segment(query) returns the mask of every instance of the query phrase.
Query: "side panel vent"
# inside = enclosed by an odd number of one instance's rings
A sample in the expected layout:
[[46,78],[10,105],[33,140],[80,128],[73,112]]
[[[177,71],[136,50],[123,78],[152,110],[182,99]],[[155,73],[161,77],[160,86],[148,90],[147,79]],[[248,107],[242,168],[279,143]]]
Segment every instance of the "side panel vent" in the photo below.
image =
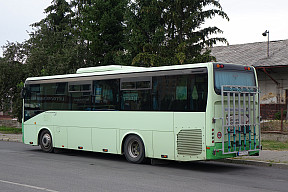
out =
[[200,155],[202,151],[202,130],[200,129],[193,129],[191,130],[181,130],[177,135],[177,153],[180,155]]

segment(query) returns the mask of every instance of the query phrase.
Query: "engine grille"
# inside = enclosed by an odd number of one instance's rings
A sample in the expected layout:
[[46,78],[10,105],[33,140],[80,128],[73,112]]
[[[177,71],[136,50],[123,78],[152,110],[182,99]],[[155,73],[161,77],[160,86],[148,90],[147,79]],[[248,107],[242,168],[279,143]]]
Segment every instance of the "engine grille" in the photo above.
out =
[[180,155],[197,155],[201,154],[202,150],[202,130],[200,129],[194,129],[190,130],[181,130],[177,135],[177,153]]

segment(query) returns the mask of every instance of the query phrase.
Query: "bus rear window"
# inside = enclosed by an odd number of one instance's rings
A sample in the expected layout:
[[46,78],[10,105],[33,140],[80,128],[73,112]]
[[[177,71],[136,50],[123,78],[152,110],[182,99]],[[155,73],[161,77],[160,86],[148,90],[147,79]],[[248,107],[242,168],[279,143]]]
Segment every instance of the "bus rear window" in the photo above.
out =
[[225,85],[229,85],[248,86],[256,86],[255,82],[255,78],[254,71],[248,71],[228,70],[215,70],[214,77],[214,85],[215,91],[217,94],[221,94],[221,86]]

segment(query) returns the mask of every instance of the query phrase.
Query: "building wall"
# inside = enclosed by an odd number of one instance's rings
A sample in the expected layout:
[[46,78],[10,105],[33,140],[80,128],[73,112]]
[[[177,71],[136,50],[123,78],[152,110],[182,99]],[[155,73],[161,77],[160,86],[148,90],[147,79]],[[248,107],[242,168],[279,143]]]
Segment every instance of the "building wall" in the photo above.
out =
[[264,119],[275,119],[275,114],[281,112],[281,110],[287,110],[287,106],[288,102],[287,103],[288,83],[288,68],[285,67],[281,68],[265,69],[268,73],[273,79],[279,83],[278,85],[261,69],[257,70],[258,81],[260,89],[260,112],[263,120]]
[[266,75],[262,69],[258,69],[257,72],[259,85],[261,93],[260,94],[260,103],[263,104],[286,104],[286,94],[288,87],[288,68],[286,67],[280,68],[266,69],[270,76],[280,84],[278,86],[267,74]]

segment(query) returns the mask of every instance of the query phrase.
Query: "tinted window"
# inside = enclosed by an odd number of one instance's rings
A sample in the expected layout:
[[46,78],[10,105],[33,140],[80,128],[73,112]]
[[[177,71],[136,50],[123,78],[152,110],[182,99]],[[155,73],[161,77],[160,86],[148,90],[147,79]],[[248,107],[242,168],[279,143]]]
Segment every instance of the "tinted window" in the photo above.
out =
[[119,80],[105,80],[101,81],[94,81],[93,94],[93,105],[91,106],[91,110],[119,110]]
[[249,86],[256,86],[255,81],[255,76],[253,71],[227,70],[215,70],[214,75],[214,81],[215,79],[214,85],[216,93],[219,94],[221,93],[221,86],[224,85],[230,85]]
[[67,87],[67,83],[54,83],[52,84],[43,84],[39,85],[39,84],[27,86],[29,93],[25,99],[25,104],[24,106],[25,110],[24,119],[26,120],[44,111],[51,110],[65,110],[69,109],[69,99],[67,95],[68,94]]
[[27,85],[28,94],[25,100],[25,120],[26,120],[44,111],[51,110],[75,110],[84,111],[107,110],[138,111],[180,111],[203,112],[206,110],[208,83],[208,76],[206,72],[200,74],[172,75],[153,77],[129,78],[126,79],[102,80],[90,82],[56,83],[36,85]]
[[155,77],[153,80],[153,110],[162,111],[191,111],[204,112],[206,109],[207,98],[208,86],[208,79],[207,74],[199,74],[195,75],[183,75],[171,76]]
[[150,77],[144,77],[140,78],[135,78],[121,79],[121,110],[136,111],[148,111],[152,110],[151,90],[152,78]]

